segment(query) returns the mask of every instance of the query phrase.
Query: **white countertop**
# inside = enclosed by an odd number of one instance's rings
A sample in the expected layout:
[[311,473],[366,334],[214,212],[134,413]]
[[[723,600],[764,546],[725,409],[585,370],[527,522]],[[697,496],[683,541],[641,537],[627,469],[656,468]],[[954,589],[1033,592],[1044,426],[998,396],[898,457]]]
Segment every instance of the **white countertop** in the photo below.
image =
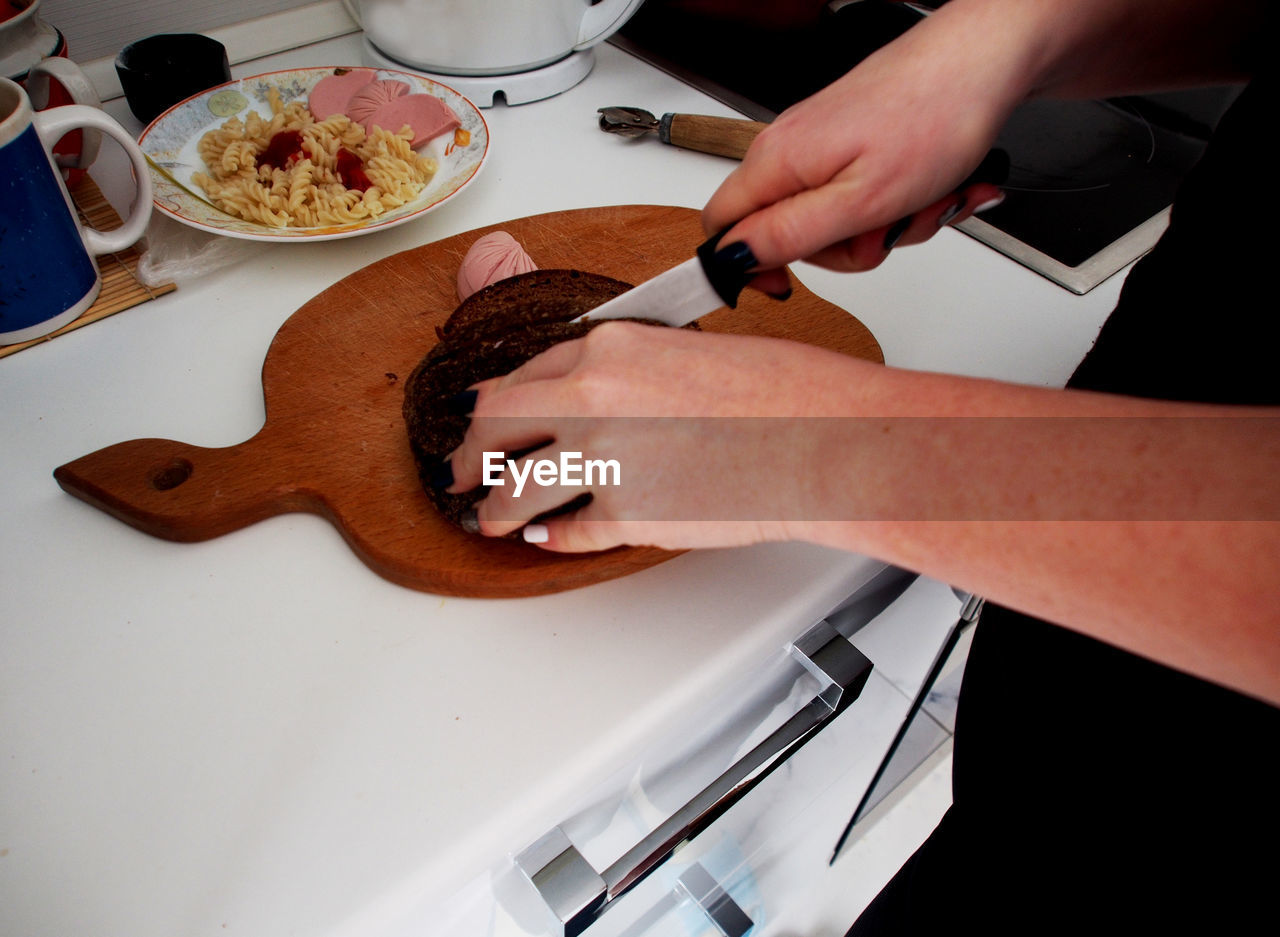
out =
[[[676,713],[703,702],[788,642],[878,567],[867,559],[796,544],[689,554],[636,575],[561,595],[501,601],[442,598],[394,586],[367,570],[324,519],[301,514],[276,518],[206,543],[181,545],[150,538],[61,492],[50,474],[57,465],[121,440],[154,435],[206,446],[234,445],[256,433],[264,418],[259,369],[275,330],[305,301],[348,274],[391,253],[506,219],[577,207],[646,202],[701,207],[730,166],[724,159],[600,133],[594,110],[608,104],[730,116],[729,109],[610,46],[602,46],[593,73],[578,87],[541,103],[487,110],[493,153],[480,178],[463,195],[419,221],[366,237],[312,244],[258,245],[213,275],[182,281],[175,292],[0,362],[0,473],[5,493],[0,535],[0,931],[24,935],[86,933],[175,934],[256,933],[339,934],[375,920],[378,908],[456,886],[513,843],[527,843],[619,763],[621,753],[659,737]],[[1119,276],[1079,298],[961,234],[948,229],[925,245],[898,251],[877,271],[848,277],[800,266],[794,271],[813,291],[857,315],[880,341],[889,364],[1060,386],[1088,348],[1119,290]],[[236,74],[313,64],[360,64],[358,37],[348,36],[239,67]],[[114,199],[122,189],[107,155],[94,175]],[[135,133],[140,127],[116,100],[106,108]]]

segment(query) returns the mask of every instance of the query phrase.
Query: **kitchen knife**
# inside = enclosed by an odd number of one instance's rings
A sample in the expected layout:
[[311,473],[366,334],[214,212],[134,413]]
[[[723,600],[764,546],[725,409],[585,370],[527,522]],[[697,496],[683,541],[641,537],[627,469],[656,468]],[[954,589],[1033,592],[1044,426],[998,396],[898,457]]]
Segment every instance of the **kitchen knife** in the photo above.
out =
[[623,318],[646,319],[677,327],[683,326],[722,306],[735,307],[739,295],[752,276],[745,264],[750,261],[750,253],[716,249],[722,234],[717,234],[698,247],[695,256],[590,310],[572,321],[576,322]]
[[[622,318],[647,319],[681,327],[722,306],[734,308],[741,291],[752,278],[749,266],[752,257],[744,244],[741,251],[730,249],[718,251],[717,246],[726,231],[722,231],[699,246],[694,257],[571,320],[575,322]],[[1009,155],[1000,149],[992,149],[970,175],[957,187],[957,191],[978,182],[989,182],[998,186],[1008,175]]]

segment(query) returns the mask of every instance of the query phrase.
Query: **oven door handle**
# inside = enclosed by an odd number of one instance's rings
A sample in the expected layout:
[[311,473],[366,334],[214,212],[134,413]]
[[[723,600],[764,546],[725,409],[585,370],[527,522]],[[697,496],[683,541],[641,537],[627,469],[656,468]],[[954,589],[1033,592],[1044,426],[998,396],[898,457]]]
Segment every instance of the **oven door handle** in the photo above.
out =
[[826,724],[858,698],[872,671],[872,663],[824,619],[791,644],[788,652],[824,685],[814,698],[604,871],[597,873],[558,826],[515,857],[516,866],[541,897],[553,915],[559,937],[576,937],[620,898],[665,862],[680,845],[697,836],[818,733]]

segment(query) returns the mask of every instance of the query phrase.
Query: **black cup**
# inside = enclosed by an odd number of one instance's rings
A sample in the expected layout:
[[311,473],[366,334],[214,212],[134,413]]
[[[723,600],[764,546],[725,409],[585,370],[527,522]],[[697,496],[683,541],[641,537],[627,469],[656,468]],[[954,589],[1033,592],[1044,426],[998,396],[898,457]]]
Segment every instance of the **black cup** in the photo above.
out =
[[144,38],[125,47],[116,57],[115,67],[131,111],[145,125],[171,106],[191,96],[228,81],[231,77],[228,57],[224,46],[215,40],[199,34],[160,34]]

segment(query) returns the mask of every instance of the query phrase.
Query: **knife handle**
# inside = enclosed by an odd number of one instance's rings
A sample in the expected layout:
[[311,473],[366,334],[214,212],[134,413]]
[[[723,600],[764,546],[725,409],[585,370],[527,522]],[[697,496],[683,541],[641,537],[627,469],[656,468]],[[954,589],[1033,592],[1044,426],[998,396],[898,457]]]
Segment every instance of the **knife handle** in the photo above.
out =
[[683,148],[740,160],[755,138],[768,124],[763,122],[744,119],[677,113],[666,113],[660,121],[658,130],[660,141]]

